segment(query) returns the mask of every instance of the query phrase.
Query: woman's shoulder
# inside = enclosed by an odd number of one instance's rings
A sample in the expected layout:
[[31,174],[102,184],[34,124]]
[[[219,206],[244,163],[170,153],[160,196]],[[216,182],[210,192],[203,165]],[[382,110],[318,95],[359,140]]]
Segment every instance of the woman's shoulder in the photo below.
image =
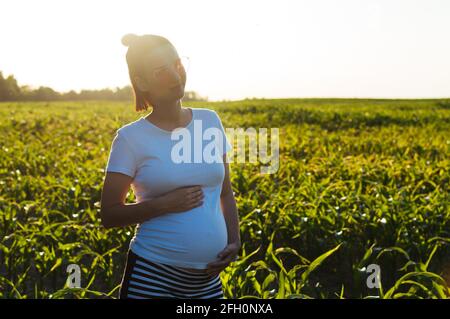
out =
[[195,108],[191,107],[197,114],[197,118],[210,119],[215,119],[219,117],[218,113],[214,110],[206,107],[197,107]]
[[142,118],[143,120],[142,116],[141,118],[135,120],[131,122],[129,122],[123,125],[116,130],[117,134],[123,135],[127,137],[132,137],[132,136],[140,133],[140,129],[142,128]]

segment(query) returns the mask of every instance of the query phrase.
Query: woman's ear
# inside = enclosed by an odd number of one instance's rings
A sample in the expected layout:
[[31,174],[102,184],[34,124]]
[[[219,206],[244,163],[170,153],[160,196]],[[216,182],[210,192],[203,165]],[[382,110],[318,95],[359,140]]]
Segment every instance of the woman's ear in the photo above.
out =
[[147,81],[144,79],[138,76],[135,76],[134,78],[134,82],[135,82],[138,89],[142,92],[147,92],[149,90]]

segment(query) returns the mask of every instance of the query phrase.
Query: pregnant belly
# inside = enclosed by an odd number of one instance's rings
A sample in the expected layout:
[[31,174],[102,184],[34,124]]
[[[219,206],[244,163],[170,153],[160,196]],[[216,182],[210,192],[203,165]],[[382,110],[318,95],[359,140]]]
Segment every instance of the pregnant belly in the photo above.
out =
[[170,213],[150,220],[140,225],[135,238],[138,242],[155,256],[163,259],[167,259],[188,265],[191,264],[202,264],[202,269],[191,267],[180,267],[195,272],[201,272],[206,268],[206,264],[216,259],[219,252],[223,250],[227,243],[227,232],[225,220],[221,212],[209,211],[203,207],[199,207],[192,210],[181,213]]

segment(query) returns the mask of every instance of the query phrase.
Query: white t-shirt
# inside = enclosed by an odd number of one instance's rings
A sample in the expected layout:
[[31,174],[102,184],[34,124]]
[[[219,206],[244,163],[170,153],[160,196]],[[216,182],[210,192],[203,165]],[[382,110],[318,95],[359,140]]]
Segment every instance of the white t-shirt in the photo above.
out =
[[[182,267],[204,269],[208,263],[217,258],[217,254],[227,246],[227,228],[220,204],[220,195],[224,178],[224,167],[222,156],[232,148],[225,134],[220,118],[215,111],[205,108],[191,108],[193,119],[186,127],[177,129],[173,132],[162,129],[151,123],[143,117],[118,129],[112,143],[106,171],[123,173],[134,178],[131,185],[138,202],[153,198],[182,186],[201,185],[204,195],[203,204],[188,211],[169,213],[148,220],[137,225],[135,234],[130,243],[130,249],[138,255],[152,261]],[[177,155],[186,156],[183,163]],[[176,134],[185,133],[183,140]],[[220,135],[211,135],[219,131]]]

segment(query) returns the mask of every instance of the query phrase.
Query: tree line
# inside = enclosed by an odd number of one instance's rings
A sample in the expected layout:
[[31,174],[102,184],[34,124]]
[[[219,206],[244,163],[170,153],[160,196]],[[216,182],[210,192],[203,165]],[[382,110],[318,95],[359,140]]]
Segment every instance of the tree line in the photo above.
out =
[[[80,92],[76,92],[73,90],[66,92],[58,92],[49,87],[41,86],[34,89],[27,85],[20,86],[14,76],[10,75],[5,78],[0,70],[0,101],[49,101],[72,100],[133,100],[133,91],[131,86],[118,87],[114,89],[107,88],[98,90],[81,90]],[[183,100],[186,101],[207,101],[207,97],[203,97],[194,91],[186,91]]]

